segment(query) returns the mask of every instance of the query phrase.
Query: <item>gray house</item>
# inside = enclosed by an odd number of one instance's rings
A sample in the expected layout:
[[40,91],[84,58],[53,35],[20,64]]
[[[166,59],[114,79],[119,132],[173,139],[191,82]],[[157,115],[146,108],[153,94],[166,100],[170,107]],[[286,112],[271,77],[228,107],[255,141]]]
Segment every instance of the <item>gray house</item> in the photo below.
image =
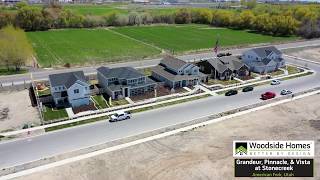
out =
[[242,58],[246,65],[248,65],[251,71],[262,74],[263,73],[267,73],[272,72],[276,70],[285,66],[285,61],[282,57],[282,53],[278,49],[273,46],[268,46],[270,47],[264,47],[252,49],[247,51],[243,53]]
[[97,75],[100,86],[103,88],[104,92],[108,94],[112,99],[114,99],[133,96],[142,94],[146,92],[154,91],[155,87],[156,87],[157,83],[147,77],[135,69],[130,67],[109,68],[101,66],[97,70]]
[[75,71],[77,72],[72,72],[56,74],[49,75],[49,82],[51,89],[51,94],[52,94],[55,105],[58,107],[68,106],[77,107],[85,105],[89,105],[90,101],[90,86],[87,81],[84,75],[83,71]]
[[224,80],[228,80],[232,77],[238,77],[245,76],[249,75],[249,67],[238,58],[239,57],[233,56],[223,56],[225,57],[220,57],[201,61],[196,64],[200,67],[200,71],[206,74],[209,74],[210,77],[214,79]]
[[152,77],[158,80],[163,82],[168,86],[172,88],[181,87],[192,85],[196,85],[198,82],[206,80],[207,76],[199,71],[199,67],[195,65],[176,58],[170,56],[166,56],[161,60],[160,64],[152,68]]

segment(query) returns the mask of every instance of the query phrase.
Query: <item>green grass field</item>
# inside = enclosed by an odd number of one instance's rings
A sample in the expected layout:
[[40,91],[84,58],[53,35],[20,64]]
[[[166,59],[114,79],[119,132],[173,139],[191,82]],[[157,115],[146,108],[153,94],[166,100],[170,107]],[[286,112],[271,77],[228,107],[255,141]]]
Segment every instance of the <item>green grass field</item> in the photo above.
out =
[[221,46],[229,46],[261,43],[292,40],[297,37],[275,37],[253,33],[250,33],[246,31],[238,30],[234,30],[222,28],[212,28],[206,25],[173,25],[171,26],[146,26],[137,28],[135,27],[125,27],[115,28],[114,30],[118,32],[142,41],[148,43],[153,44],[164,49],[170,50],[174,50],[176,52],[181,52],[194,50],[201,49],[207,49],[213,47],[218,36],[219,37]]
[[64,7],[65,9],[69,9],[76,13],[83,15],[93,15],[98,16],[107,15],[113,12],[124,14],[128,14],[128,10],[124,8],[120,8],[120,6],[123,4],[117,3],[113,3],[115,4],[105,5],[65,5]]
[[42,67],[61,66],[68,62],[72,65],[92,65],[93,63],[106,62],[112,62],[129,59],[134,59],[136,60],[161,53],[160,51],[154,48],[116,34],[108,30],[102,29],[69,29],[65,30],[57,30],[37,32],[28,32],[27,35],[31,41],[36,53],[37,59],[39,63]]
[[[69,62],[71,66],[78,65],[91,65],[95,63],[108,62],[114,62],[130,60],[140,60],[147,57],[155,56],[160,54],[160,50],[148,45],[144,44],[145,43],[156,46],[163,49],[177,53],[207,49],[209,49],[213,47],[218,36],[219,36],[221,46],[230,46],[252,44],[280,41],[286,41],[295,39],[298,37],[275,37],[252,33],[246,31],[217,28],[212,28],[206,25],[161,25],[157,26],[123,27],[111,28],[110,30],[102,29],[75,29],[55,30],[39,32],[27,32],[27,36],[31,41],[36,53],[39,64],[43,67],[62,66]],[[117,32],[130,37],[133,39],[117,34]]]

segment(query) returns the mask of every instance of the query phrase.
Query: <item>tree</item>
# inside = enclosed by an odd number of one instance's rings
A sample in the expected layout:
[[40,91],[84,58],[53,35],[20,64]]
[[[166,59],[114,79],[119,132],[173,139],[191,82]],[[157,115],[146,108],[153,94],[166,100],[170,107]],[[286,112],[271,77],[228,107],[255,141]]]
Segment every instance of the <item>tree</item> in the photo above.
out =
[[180,24],[186,24],[191,23],[191,14],[190,10],[189,10],[185,8],[181,9],[180,9],[176,12],[175,19],[175,23]]
[[248,9],[252,9],[255,8],[257,3],[256,0],[247,0],[246,5],[246,6]]
[[249,29],[253,27],[252,26],[255,20],[255,17],[253,13],[251,12],[253,11],[247,10],[246,11],[242,11],[240,14],[240,27],[243,28]]
[[0,63],[3,65],[7,66],[7,67],[9,71],[10,66],[14,66],[17,72],[18,71],[19,71],[21,67],[31,61],[31,60],[33,56],[33,51],[32,47],[29,42],[24,31],[20,29],[14,27],[10,25],[0,30]]
[[43,23],[42,21],[44,20],[41,9],[37,7],[25,6],[20,9],[19,10],[17,15],[16,16],[16,24],[20,27],[28,31],[41,30],[42,30],[41,26]]

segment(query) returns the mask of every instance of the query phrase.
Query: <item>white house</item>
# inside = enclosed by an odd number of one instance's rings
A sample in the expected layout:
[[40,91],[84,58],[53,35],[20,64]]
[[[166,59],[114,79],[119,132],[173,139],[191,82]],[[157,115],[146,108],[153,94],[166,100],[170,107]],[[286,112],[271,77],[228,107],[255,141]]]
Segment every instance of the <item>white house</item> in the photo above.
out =
[[269,47],[264,47],[251,49],[243,53],[242,58],[243,62],[249,67],[251,72],[252,71],[258,73],[267,73],[272,72],[280,68],[285,66],[285,61],[282,57],[282,52],[273,46],[267,46]]
[[85,105],[89,105],[90,101],[90,88],[84,75],[83,71],[75,71],[77,72],[72,72],[56,74],[49,75],[49,81],[51,89],[51,93],[53,97],[54,102],[57,107],[66,106],[78,107],[81,106]]

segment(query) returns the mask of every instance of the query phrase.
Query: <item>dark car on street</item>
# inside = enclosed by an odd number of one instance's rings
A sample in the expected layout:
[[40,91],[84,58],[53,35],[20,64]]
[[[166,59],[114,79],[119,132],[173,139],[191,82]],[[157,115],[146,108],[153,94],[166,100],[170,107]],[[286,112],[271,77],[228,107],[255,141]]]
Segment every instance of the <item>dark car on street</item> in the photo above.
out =
[[246,86],[248,87],[244,87],[242,90],[242,92],[246,92],[253,91],[254,87],[252,86]]
[[229,56],[233,55],[229,52],[225,53],[219,53],[218,52],[217,57]]
[[274,92],[267,92],[263,94],[262,93],[261,98],[262,100],[266,100],[274,98],[276,95]]
[[225,95],[226,96],[230,96],[235,95],[239,92],[236,90],[230,90],[226,92]]

